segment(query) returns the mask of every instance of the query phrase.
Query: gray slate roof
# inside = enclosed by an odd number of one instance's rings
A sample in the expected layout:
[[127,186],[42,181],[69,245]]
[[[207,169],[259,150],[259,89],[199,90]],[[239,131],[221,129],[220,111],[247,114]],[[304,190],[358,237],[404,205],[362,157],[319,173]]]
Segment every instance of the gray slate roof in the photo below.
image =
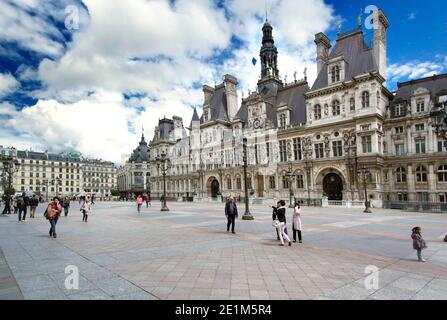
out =
[[[396,93],[390,106],[391,117],[395,117],[394,114],[395,114],[394,109],[395,105],[403,102],[408,104],[410,102],[412,93],[419,88],[424,88],[430,91],[430,94],[433,101],[435,101],[437,94],[447,90],[447,74],[442,74],[429,77],[405,82],[402,83],[398,83],[398,89]],[[405,109],[402,117],[406,114]]]
[[[342,55],[347,63],[347,68],[344,81],[347,81],[358,75],[374,71],[378,71],[377,63],[375,61],[373,49],[365,43],[363,33],[360,29],[356,29],[338,36],[336,44],[329,55],[329,59]],[[325,63],[312,87],[312,91],[315,90],[321,89],[328,86],[328,67]]]
[[[227,109],[227,101],[224,84],[221,84],[216,87],[212,97],[210,101],[210,120],[220,120],[229,121]],[[200,123],[202,124],[204,123],[203,118],[203,114],[200,119]]]
[[48,159],[45,154],[46,153],[40,152],[28,151],[28,156],[26,156],[26,151],[17,151],[17,158],[23,159],[44,160],[54,161],[73,162],[80,162],[80,159],[75,159],[70,157],[70,156],[62,154],[54,154],[48,153]]
[[148,162],[149,160],[149,150],[147,142],[145,141],[144,134],[143,134],[140,142],[138,147],[134,150],[130,158],[129,157],[129,162],[133,162],[137,163]]

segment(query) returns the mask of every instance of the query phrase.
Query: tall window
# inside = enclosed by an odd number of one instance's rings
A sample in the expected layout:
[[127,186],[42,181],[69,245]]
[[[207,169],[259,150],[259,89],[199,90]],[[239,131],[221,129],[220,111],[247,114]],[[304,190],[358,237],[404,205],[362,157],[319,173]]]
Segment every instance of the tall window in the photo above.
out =
[[404,133],[403,132],[404,130],[403,129],[405,128],[401,127],[395,127],[395,133],[398,134]]
[[303,189],[304,187],[304,180],[303,175],[298,175],[296,176],[297,182],[297,188],[299,189]]
[[334,141],[332,142],[333,152],[333,156],[335,157],[339,157],[343,156],[343,150],[342,141]]
[[447,165],[443,165],[438,168],[438,182],[447,182]]
[[318,104],[314,106],[314,119],[317,120],[321,119],[321,106]]
[[331,70],[331,77],[332,83],[340,81],[340,68],[337,64],[336,66],[333,66]]
[[419,123],[421,124],[416,124],[415,127],[415,131],[424,131],[425,129],[425,124],[423,123]]
[[289,180],[287,176],[283,175],[282,178],[283,189],[288,189],[289,187]]
[[427,182],[427,171],[425,167],[424,166],[420,166],[416,168],[416,182]]
[[351,112],[355,111],[355,98],[351,97],[353,98],[350,98],[350,110]]
[[286,126],[286,114],[282,113],[279,117],[280,117],[280,127],[283,128]]
[[286,162],[287,160],[287,144],[286,140],[282,140],[280,141],[279,142],[279,146],[280,158],[280,162]]
[[372,143],[371,136],[366,136],[362,137],[362,145],[363,153],[371,153],[372,151]]
[[294,153],[294,160],[302,160],[302,151],[301,138],[295,138],[293,139]]
[[317,159],[324,158],[324,144],[322,143],[318,143],[314,145],[315,151],[315,156]]
[[407,182],[406,181],[406,172],[405,168],[401,167],[398,167],[396,171],[396,182],[401,183]]
[[269,176],[269,186],[271,190],[277,189],[276,188],[276,181],[275,176]]
[[366,91],[362,93],[362,108],[369,108],[370,104],[370,99],[369,92]]
[[447,140],[438,140],[438,152],[447,152]]
[[425,138],[417,138],[419,139],[415,139],[416,153],[416,154],[420,154],[425,153]]
[[268,142],[266,144],[266,151],[267,161],[270,162],[271,148],[271,144],[272,143]]
[[402,104],[398,104],[396,105],[395,106],[395,116],[400,117],[398,116],[403,116],[404,114],[404,108]]
[[338,100],[334,100],[333,102],[332,100],[332,114],[333,116],[337,116],[340,115],[340,102]]
[[236,179],[236,185],[238,190],[241,190],[242,188],[241,179],[242,178],[238,176]]
[[232,189],[232,184],[231,177],[227,177],[227,189],[230,189],[228,190]]
[[417,101],[416,106],[416,111],[417,113],[424,112],[425,110],[425,104],[423,100],[419,100],[421,101]]
[[401,156],[405,154],[405,150],[404,145],[403,143],[396,143],[395,146],[395,152],[396,156]]

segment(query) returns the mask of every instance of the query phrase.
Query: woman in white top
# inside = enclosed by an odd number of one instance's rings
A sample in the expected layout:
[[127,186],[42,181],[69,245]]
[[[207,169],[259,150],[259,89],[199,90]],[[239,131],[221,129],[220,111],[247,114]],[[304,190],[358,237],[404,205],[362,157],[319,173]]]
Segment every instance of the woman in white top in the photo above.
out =
[[299,244],[300,243],[302,243],[302,236],[301,232],[302,228],[301,219],[301,208],[299,203],[295,203],[292,226],[293,230],[293,242],[296,242],[296,233],[298,233]]
[[80,209],[80,210],[83,214],[83,221],[86,222],[87,222],[88,216],[90,212],[91,208],[91,201],[90,197],[87,197],[87,198],[82,205]]

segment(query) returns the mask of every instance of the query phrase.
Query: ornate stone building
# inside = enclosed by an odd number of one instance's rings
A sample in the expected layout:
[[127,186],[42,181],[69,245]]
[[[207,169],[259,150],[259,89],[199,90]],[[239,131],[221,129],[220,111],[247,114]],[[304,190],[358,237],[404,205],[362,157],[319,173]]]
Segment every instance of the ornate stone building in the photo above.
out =
[[[200,118],[194,109],[190,127],[185,129],[181,118],[161,119],[150,145],[151,160],[162,152],[168,153],[172,165],[168,175],[168,196],[181,198],[193,195],[199,199],[215,199],[220,200],[220,196],[243,196],[244,184],[242,165],[242,137],[248,138],[248,187],[252,199],[268,202],[281,198],[289,199],[290,194],[299,199],[320,199],[325,195],[331,200],[350,204],[364,200],[366,187],[368,198],[374,206],[382,206],[385,201],[447,201],[447,143],[436,136],[430,122],[429,113],[434,103],[447,100],[447,74],[398,84],[398,92],[390,92],[386,86],[386,36],[389,23],[383,12],[379,9],[374,15],[373,48],[367,44],[361,26],[344,33],[338,33],[333,49],[330,40],[323,32],[316,35],[318,77],[311,86],[305,77],[288,83],[282,80],[278,68],[279,54],[274,42],[273,29],[268,21],[262,26],[263,38],[260,52],[261,72],[256,91],[244,98],[238,107],[237,79],[229,75],[224,76],[223,83],[214,87],[204,86],[203,114]],[[154,163],[151,167],[151,190],[158,195],[162,193],[161,175]],[[365,180],[357,173],[366,168],[370,174]]]

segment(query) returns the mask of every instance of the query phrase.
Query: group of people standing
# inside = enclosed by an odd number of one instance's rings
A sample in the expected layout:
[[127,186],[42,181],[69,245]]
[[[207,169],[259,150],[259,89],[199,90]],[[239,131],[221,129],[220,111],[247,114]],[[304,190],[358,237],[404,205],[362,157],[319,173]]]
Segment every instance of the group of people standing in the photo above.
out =
[[34,218],[36,209],[39,204],[39,199],[36,194],[31,197],[27,196],[25,192],[21,193],[23,194],[13,197],[5,194],[2,198],[2,201],[4,205],[4,210],[3,208],[2,214],[13,214],[11,213],[18,214],[18,220],[19,222],[23,221],[27,221],[26,218],[28,211],[30,214],[30,218]]
[[[273,210],[272,217],[273,221],[273,225],[276,229],[277,240],[281,241],[281,246],[284,246],[284,239],[287,241],[289,246],[291,246],[292,242],[289,237],[286,224],[286,202],[283,200],[278,201],[276,206],[270,206]],[[235,235],[235,221],[238,217],[238,212],[236,203],[234,197],[230,197],[225,206],[225,215],[227,219],[227,232],[230,232],[230,226],[231,228],[231,232]],[[297,235],[299,243],[302,243],[302,234],[301,211],[301,207],[300,203],[296,202],[294,206],[292,221],[293,238],[293,242],[297,242]]]
[[147,209],[150,205],[151,207],[151,199],[150,195],[143,194],[145,195],[138,195],[136,199],[137,207],[137,212],[139,213],[141,212],[141,208],[144,202],[146,203],[146,207]]

